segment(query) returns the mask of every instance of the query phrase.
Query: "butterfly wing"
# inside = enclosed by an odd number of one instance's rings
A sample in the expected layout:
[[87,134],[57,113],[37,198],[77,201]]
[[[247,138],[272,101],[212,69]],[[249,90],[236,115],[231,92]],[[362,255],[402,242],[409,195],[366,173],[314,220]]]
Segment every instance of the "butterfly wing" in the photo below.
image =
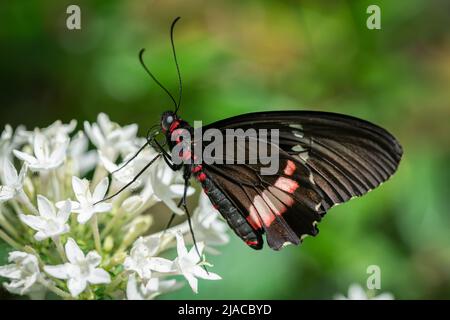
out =
[[[279,155],[279,167],[276,173],[271,175],[262,175],[260,170],[263,166],[262,162],[225,164],[230,157],[226,151],[222,157],[215,157],[216,164],[206,161],[203,166],[203,171],[214,184],[236,207],[242,216],[257,234],[265,233],[268,244],[273,249],[278,250],[287,243],[299,244],[306,235],[316,235],[318,231],[316,225],[330,207],[366,193],[388,179],[397,169],[402,153],[402,148],[392,135],[382,128],[363,120],[343,115],[331,113],[302,111],[283,111],[246,114],[217,122],[203,128],[204,133],[207,129],[219,130],[225,137],[222,142],[225,151],[227,138],[231,133],[229,129],[279,129],[279,140],[274,144],[270,134],[265,138],[257,137],[258,143],[267,144],[267,150],[274,146]],[[259,155],[254,145],[247,142],[244,146],[246,155]],[[259,249],[263,244],[253,247]],[[236,151],[230,156],[235,157]],[[205,148],[209,144],[204,142]]]
[[297,159],[310,169],[314,182],[322,192],[324,210],[328,210],[333,205],[347,201],[353,197],[362,195],[375,188],[385,181],[397,170],[402,154],[402,148],[396,139],[384,129],[367,121],[345,115],[325,112],[303,111],[278,111],[274,112],[263,112],[246,114],[230,118],[208,125],[203,129],[216,128],[226,134],[226,129],[235,129],[239,128],[246,130],[250,128],[263,129],[279,129],[279,147],[283,150]]

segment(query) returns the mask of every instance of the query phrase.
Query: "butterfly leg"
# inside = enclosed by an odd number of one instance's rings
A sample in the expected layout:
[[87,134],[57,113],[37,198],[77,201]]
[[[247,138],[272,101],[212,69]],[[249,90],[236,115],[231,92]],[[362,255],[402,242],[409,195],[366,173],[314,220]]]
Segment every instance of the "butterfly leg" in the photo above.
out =
[[173,171],[177,171],[181,169],[183,165],[184,164],[175,164],[172,162],[171,155],[160,145],[158,141],[154,140],[156,147],[161,153],[165,162]]
[[[192,225],[191,216],[187,207],[187,200],[186,202],[187,194],[187,190],[189,186],[189,177],[185,177],[184,190],[181,205],[183,207],[186,214],[188,223],[189,225],[190,231],[194,245],[195,248],[198,255],[201,260],[202,258],[197,246],[197,241],[196,241]],[[205,267],[205,271],[207,271]]]

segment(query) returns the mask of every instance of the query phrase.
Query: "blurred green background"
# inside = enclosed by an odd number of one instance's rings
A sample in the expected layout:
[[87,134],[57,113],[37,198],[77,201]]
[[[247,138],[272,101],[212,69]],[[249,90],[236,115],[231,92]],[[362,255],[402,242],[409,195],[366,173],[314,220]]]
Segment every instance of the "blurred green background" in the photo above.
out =
[[[374,264],[380,266],[382,273],[381,291],[391,291],[397,299],[418,298],[450,298],[450,215],[448,207],[450,147],[449,123],[450,113],[450,2],[445,0],[353,1],[125,1],[27,1],[13,0],[0,3],[0,124],[45,126],[57,119],[94,120],[99,112],[105,112],[120,124],[139,123],[142,134],[159,120],[161,112],[172,107],[168,98],[145,74],[137,59],[137,53],[143,47],[147,48],[145,59],[152,70],[171,91],[177,92],[176,75],[169,44],[169,26],[175,16],[183,16],[176,30],[176,45],[184,83],[184,92],[181,116],[190,121],[202,119],[205,123],[246,112],[281,109],[309,109],[339,112],[361,117],[385,127],[397,137],[403,145],[405,154],[398,172],[390,181],[368,195],[331,210],[320,226],[320,236],[306,239],[301,247],[288,247],[280,252],[250,250],[235,236],[219,256],[209,257],[223,281],[201,281],[198,296],[187,287],[164,298],[308,299],[313,298],[328,299],[339,293],[346,293],[348,286],[355,282],[365,285],[367,267]],[[79,4],[82,12],[82,29],[77,31],[66,30],[67,4]],[[366,7],[374,3],[381,7],[381,30],[368,30]]]

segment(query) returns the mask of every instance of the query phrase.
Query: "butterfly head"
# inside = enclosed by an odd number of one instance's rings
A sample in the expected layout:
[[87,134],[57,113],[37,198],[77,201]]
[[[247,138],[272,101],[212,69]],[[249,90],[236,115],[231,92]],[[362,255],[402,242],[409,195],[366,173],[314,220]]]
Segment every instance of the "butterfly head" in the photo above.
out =
[[161,119],[161,128],[163,132],[171,132],[174,127],[179,121],[179,119],[175,112],[171,111],[167,111],[163,113]]

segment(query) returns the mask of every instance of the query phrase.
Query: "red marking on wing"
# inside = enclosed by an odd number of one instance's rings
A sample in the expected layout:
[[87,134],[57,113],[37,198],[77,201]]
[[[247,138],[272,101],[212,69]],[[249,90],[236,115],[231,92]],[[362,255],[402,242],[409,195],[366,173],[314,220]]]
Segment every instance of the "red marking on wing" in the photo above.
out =
[[289,195],[277,188],[272,186],[269,186],[268,189],[273,195],[285,205],[290,207],[291,206],[295,203],[294,199]]
[[279,177],[276,181],[274,185],[275,187],[292,194],[299,186],[299,184],[294,180],[287,178],[283,177]]
[[263,225],[269,227],[277,217],[275,216],[282,216],[295,202],[291,196],[283,191],[271,185],[268,189],[262,191],[262,195],[257,195],[255,196],[251,205],[248,210],[249,214],[246,219],[254,229],[260,229]]
[[292,176],[296,169],[296,166],[294,162],[288,159],[287,164],[284,170],[284,174],[288,176]]
[[259,215],[256,209],[252,204],[249,209],[249,214],[246,218],[246,219],[253,228],[257,230],[257,229],[261,229],[262,225]]
[[[200,182],[204,182],[206,179],[207,178],[205,173],[201,172],[200,174],[196,176],[196,179]],[[207,194],[207,190],[205,189],[204,190]]]
[[281,216],[284,212],[288,211],[287,210],[287,207],[271,193],[267,190],[263,190],[262,196],[264,200],[270,208],[274,214]]
[[258,245],[258,241],[246,240],[248,241],[245,241],[247,245],[251,246],[255,246]]

